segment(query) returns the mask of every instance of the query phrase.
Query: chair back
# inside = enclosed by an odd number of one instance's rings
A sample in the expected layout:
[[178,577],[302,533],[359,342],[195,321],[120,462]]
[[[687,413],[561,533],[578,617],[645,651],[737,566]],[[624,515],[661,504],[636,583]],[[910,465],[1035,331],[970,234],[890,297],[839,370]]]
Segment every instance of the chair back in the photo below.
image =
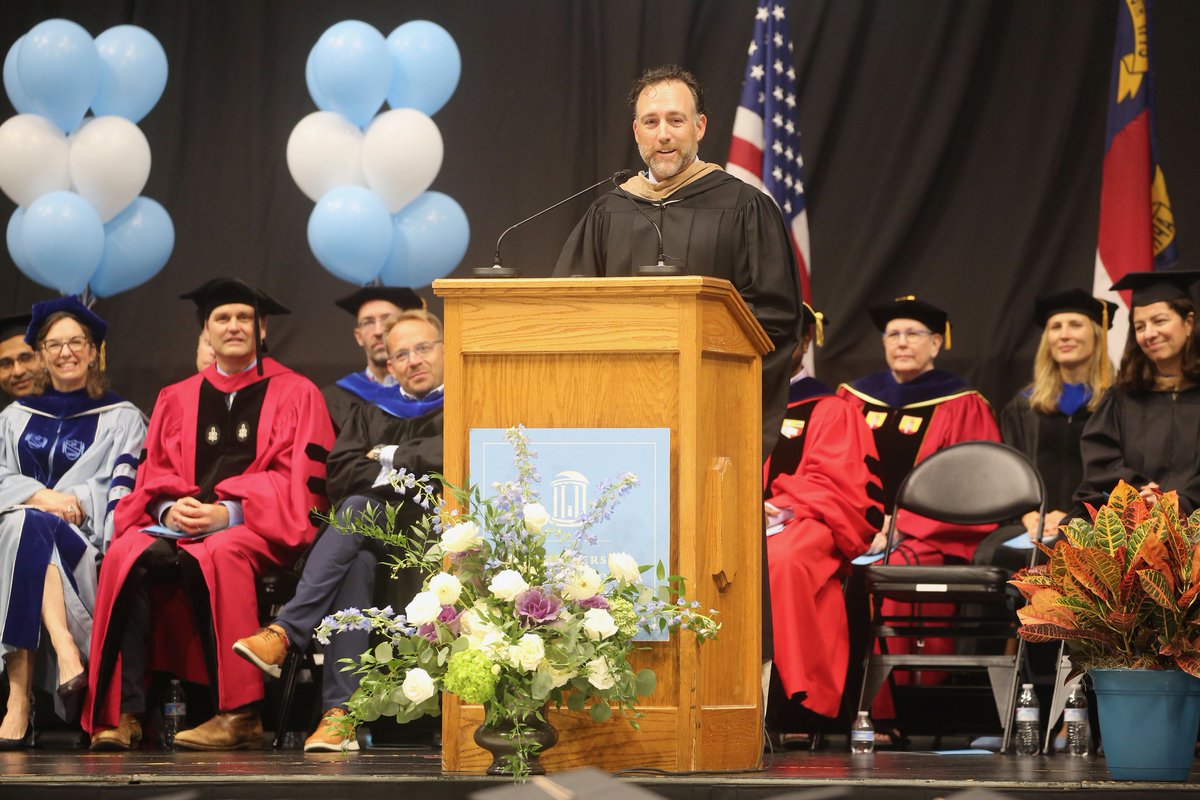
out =
[[1045,489],[1042,479],[1033,465],[1023,453],[1007,445],[989,441],[973,441],[956,444],[934,453],[915,467],[903,481],[896,497],[895,506],[932,519],[959,525],[973,525],[1002,522],[1017,518],[1030,511],[1043,511]]

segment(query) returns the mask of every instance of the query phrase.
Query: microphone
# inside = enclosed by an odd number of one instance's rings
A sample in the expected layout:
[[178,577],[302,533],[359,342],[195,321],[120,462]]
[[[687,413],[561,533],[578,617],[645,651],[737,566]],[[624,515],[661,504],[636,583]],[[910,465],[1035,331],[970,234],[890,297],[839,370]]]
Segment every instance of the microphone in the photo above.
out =
[[493,267],[477,267],[472,270],[473,276],[483,278],[514,278],[520,276],[520,270],[510,267],[503,266],[500,253],[501,243],[507,234],[518,227],[583,195],[610,181],[616,184],[623,182],[634,174],[629,170],[621,170],[609,177],[604,178],[592,185],[516,223],[503,231],[496,243]]
[[673,264],[669,265],[665,263],[664,241],[661,227],[653,221],[642,206],[625,190],[619,184],[626,180],[616,181],[617,176],[613,176],[615,190],[625,197],[653,228],[657,235],[657,263],[653,265],[642,265],[634,268],[634,274],[639,277],[670,276],[679,276],[687,274],[685,267],[681,264]]

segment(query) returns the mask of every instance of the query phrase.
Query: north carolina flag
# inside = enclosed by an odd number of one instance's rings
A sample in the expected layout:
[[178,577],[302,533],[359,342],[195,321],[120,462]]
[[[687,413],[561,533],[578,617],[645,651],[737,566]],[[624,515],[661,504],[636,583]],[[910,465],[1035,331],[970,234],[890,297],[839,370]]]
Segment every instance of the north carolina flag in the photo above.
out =
[[[1150,0],[1118,0],[1118,21],[1109,91],[1098,241],[1093,287],[1093,294],[1119,303],[1128,310],[1128,298],[1109,290],[1109,286],[1127,273],[1165,268],[1177,259],[1174,222],[1162,169],[1158,162],[1155,138],[1153,75],[1149,14]],[[1118,315],[1108,339],[1110,355],[1117,363],[1124,349],[1129,324],[1127,315]]]
[[776,201],[789,228],[799,267],[799,277],[804,299],[810,301],[809,274],[810,250],[803,168],[796,113],[797,105],[796,75],[792,65],[792,50],[784,3],[763,3],[756,10],[754,35],[750,44],[741,97],[735,116],[727,169],[729,173],[762,190]]

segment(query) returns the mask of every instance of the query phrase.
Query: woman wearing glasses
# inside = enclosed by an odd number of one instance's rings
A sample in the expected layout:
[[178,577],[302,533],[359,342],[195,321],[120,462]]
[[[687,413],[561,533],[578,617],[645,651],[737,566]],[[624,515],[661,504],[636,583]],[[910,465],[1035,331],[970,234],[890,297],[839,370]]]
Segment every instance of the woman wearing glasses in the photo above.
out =
[[106,390],[102,350],[107,324],[72,296],[35,304],[26,337],[46,369],[35,392],[0,411],[0,646],[9,683],[8,705],[0,727],[0,751],[29,747],[33,740],[32,701],[33,663],[43,624],[55,654],[55,667],[46,678],[58,696],[57,709],[68,721],[78,715],[86,683],[84,667],[91,630],[91,615],[95,594],[97,557],[112,534],[111,511],[132,486],[146,429],[144,417],[135,406]]

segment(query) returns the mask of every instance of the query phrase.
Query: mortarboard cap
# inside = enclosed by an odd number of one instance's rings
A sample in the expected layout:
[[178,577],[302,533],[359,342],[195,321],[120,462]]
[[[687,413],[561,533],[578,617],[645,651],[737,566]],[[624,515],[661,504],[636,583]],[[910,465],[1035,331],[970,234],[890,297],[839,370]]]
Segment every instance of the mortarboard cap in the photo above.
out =
[[266,345],[262,338],[260,327],[260,319],[265,316],[291,314],[288,309],[269,295],[246,284],[240,280],[228,278],[216,278],[208,281],[190,292],[182,294],[179,298],[192,300],[196,304],[198,319],[203,326],[213,309],[223,305],[237,303],[254,307],[254,330],[255,352],[257,364],[256,371],[260,377],[263,373],[262,358],[267,352]]
[[65,312],[77,320],[80,325],[88,329],[94,342],[98,347],[104,340],[108,327],[107,323],[83,304],[76,295],[72,295],[40,302],[33,305],[29,324],[26,330],[25,340],[31,347],[36,345],[38,332],[50,316],[60,312]]
[[1180,269],[1170,269],[1128,273],[1111,286],[1112,290],[1131,290],[1132,295],[1130,308],[1166,301],[1183,298],[1196,300],[1195,291],[1196,284],[1200,283],[1200,270]]
[[373,300],[381,300],[389,302],[404,310],[425,308],[425,301],[412,289],[404,287],[372,286],[364,286],[356,291],[335,301],[336,306],[357,317],[358,312],[362,305]]
[[947,350],[951,348],[951,328],[947,313],[933,305],[918,299],[913,294],[895,298],[892,302],[870,308],[868,314],[879,331],[885,332],[889,322],[895,319],[912,319],[922,323],[931,331],[943,335],[944,345]]
[[0,317],[0,342],[19,335],[23,338],[26,334],[30,323],[32,319],[32,314],[28,313],[19,314]]
[[1045,327],[1050,317],[1057,313],[1072,312],[1084,314],[1105,329],[1111,329],[1114,315],[1118,308],[1117,304],[1094,297],[1084,289],[1072,289],[1064,291],[1039,295],[1034,302],[1034,319],[1039,326]]
[[824,330],[827,320],[823,313],[814,309],[809,303],[803,301],[801,311],[802,315],[801,330],[802,335],[812,328],[814,335],[814,340],[817,346],[824,346]]

